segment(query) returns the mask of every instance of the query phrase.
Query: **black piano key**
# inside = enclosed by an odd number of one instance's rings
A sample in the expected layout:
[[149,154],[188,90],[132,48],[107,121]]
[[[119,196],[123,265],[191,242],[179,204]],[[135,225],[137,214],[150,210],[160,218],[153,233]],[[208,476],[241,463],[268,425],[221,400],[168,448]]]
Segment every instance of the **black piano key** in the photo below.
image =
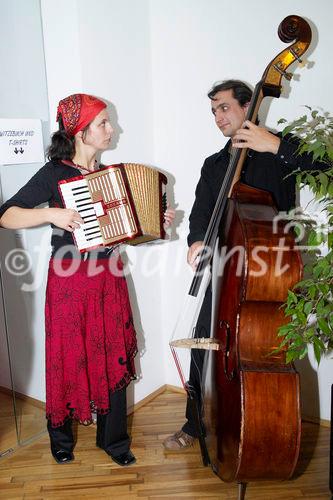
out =
[[84,223],[91,222],[98,219],[96,217],[93,213],[92,215],[83,216],[82,218],[84,222]]
[[76,210],[81,214],[83,212],[85,212],[89,210],[93,210],[92,209],[91,205],[90,207],[82,209]]
[[99,226],[97,225],[95,226],[94,226],[90,228],[83,228],[85,234],[89,234],[93,232],[100,232]]
[[87,192],[89,191],[87,186],[79,186],[77,187],[71,188],[72,193],[73,192],[76,192],[77,195],[78,193],[77,194],[78,190],[82,190],[82,192]]
[[[90,205],[91,207],[91,201],[90,198],[84,198],[82,199],[77,201],[76,204],[77,207],[82,206]],[[84,202],[87,200],[90,200],[90,202],[88,203],[81,203]]]
[[86,238],[87,243],[89,241],[91,241],[96,239],[96,236],[92,236],[94,237],[90,237]]
[[97,232],[96,230],[96,232],[89,234],[86,235],[86,240],[92,239],[93,238],[100,237],[100,233],[99,231]]

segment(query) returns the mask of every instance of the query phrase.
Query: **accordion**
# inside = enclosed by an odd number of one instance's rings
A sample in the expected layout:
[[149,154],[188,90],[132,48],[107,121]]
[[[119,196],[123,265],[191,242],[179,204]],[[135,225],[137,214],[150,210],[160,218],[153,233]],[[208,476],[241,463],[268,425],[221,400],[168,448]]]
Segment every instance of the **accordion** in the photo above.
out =
[[101,246],[110,246],[123,242],[134,245],[164,238],[165,234],[163,229],[164,215],[166,208],[166,194],[165,189],[167,182],[166,176],[157,170],[141,164],[129,163],[104,166],[98,171],[59,182],[58,186],[65,207],[75,209],[80,215],[85,223],[73,231],[73,235],[76,246],[82,252]]

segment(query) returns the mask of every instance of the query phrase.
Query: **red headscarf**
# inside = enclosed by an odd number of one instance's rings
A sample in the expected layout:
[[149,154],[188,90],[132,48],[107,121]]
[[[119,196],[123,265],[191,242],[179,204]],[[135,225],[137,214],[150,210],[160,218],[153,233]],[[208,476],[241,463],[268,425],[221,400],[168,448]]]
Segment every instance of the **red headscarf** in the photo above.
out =
[[60,101],[57,110],[57,122],[61,115],[66,132],[69,136],[73,136],[78,132],[86,127],[100,112],[100,111],[106,107],[105,103],[99,99],[93,96],[85,94],[74,94]]

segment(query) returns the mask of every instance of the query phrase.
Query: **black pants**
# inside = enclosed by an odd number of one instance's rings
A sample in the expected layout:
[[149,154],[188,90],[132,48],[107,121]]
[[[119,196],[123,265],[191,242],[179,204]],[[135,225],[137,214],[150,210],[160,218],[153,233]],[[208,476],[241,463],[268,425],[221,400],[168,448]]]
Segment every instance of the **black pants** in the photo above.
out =
[[[202,375],[205,356],[207,351],[203,349],[192,349],[191,354],[190,373],[188,385],[193,388],[196,394],[200,412],[202,407],[201,389]],[[195,337],[200,337],[209,338],[210,336],[211,319],[212,297],[212,289],[210,284],[206,291],[206,292],[199,315],[195,330]],[[186,410],[186,417],[187,421],[182,428],[183,431],[194,437],[198,437],[198,432],[195,423],[190,404],[188,398]]]
[[[110,394],[110,411],[104,415],[97,415],[97,422],[96,445],[102,448],[110,455],[115,457],[120,455],[129,451],[130,443],[130,439],[127,432],[127,416],[126,393],[126,388]],[[47,426],[51,443],[51,447],[56,450],[64,450],[69,452],[73,451],[75,443],[72,428],[72,420],[68,420],[63,426],[54,428],[48,419]]]

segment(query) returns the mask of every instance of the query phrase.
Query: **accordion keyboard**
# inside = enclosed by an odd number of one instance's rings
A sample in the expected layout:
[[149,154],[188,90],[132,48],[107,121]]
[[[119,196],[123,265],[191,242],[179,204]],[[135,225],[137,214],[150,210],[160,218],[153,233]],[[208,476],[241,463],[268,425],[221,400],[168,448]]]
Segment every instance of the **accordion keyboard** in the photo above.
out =
[[74,235],[78,249],[87,249],[103,244],[99,225],[86,180],[84,179],[80,179],[75,181],[61,185],[61,189],[63,197],[66,201],[66,207],[76,210],[80,215],[84,221],[82,225],[74,231]]

